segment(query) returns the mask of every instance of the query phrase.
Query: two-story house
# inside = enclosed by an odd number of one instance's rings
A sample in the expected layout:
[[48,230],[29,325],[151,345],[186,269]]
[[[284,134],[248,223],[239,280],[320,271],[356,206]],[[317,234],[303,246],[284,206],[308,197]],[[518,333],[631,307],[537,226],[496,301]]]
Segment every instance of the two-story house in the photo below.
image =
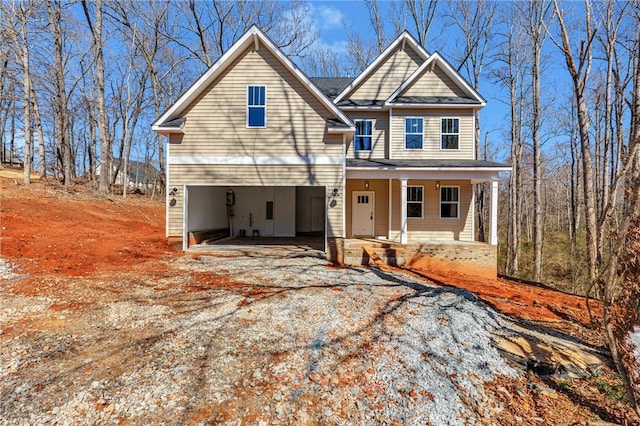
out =
[[[491,212],[489,244],[495,254],[497,239],[498,174],[511,167],[475,159],[475,111],[485,106],[486,102],[438,53],[428,53],[405,31],[357,78],[309,78],[255,25],[245,34],[155,122],[152,129],[167,136],[167,237],[182,240],[185,251],[189,246],[189,232],[220,229],[232,236],[293,236],[317,232],[324,236],[325,248],[330,258],[340,258],[343,239],[366,238],[402,244],[474,243],[474,184],[491,181]],[[464,249],[474,251],[474,244]]]

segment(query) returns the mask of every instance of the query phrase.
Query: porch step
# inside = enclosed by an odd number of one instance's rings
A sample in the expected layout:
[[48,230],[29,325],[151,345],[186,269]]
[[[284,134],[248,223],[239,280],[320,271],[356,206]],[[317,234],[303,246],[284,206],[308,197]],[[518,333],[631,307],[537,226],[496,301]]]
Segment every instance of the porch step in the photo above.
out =
[[375,251],[374,249],[368,246],[363,246],[363,250],[369,257],[378,267],[381,271],[386,272],[388,272],[392,270],[387,263],[382,260]]
[[355,247],[344,247],[344,263],[352,265],[374,265],[379,266],[378,262],[393,266],[403,266],[407,261],[404,248],[400,247],[381,247],[363,246],[362,245]]

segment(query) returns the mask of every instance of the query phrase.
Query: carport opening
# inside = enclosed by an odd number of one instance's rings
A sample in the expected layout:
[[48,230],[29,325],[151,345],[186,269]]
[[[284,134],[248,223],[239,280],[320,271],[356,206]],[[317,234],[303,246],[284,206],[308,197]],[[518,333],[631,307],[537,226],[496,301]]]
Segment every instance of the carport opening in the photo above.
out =
[[326,188],[319,186],[187,186],[185,208],[185,227],[188,246],[232,244],[247,245],[305,245],[324,251],[326,246]]

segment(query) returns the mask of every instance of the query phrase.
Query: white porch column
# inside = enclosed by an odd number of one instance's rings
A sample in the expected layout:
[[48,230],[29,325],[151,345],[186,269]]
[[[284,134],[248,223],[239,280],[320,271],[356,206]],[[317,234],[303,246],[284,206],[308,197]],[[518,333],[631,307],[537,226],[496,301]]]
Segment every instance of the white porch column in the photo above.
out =
[[498,180],[491,180],[491,194],[490,199],[491,199],[490,222],[490,236],[489,245],[498,245],[498,234],[497,230],[498,218]]
[[401,186],[400,209],[401,214],[400,217],[401,223],[400,236],[401,244],[406,244],[408,240],[407,235],[407,179],[400,179]]

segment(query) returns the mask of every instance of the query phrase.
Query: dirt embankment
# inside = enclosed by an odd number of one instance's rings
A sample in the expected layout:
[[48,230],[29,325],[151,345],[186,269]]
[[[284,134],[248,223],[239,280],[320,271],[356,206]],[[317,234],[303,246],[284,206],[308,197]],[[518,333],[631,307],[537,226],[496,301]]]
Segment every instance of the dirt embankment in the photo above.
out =
[[97,271],[127,271],[134,267],[138,267],[146,260],[158,259],[170,251],[164,237],[164,203],[153,202],[141,196],[130,194],[126,200],[120,195],[113,195],[107,198],[99,197],[83,185],[74,185],[69,192],[62,191],[55,186],[42,182],[37,182],[29,186],[16,185],[14,179],[0,178],[2,193],[0,200],[0,255],[18,266],[18,272],[32,274],[52,273],[79,276],[88,275]]

